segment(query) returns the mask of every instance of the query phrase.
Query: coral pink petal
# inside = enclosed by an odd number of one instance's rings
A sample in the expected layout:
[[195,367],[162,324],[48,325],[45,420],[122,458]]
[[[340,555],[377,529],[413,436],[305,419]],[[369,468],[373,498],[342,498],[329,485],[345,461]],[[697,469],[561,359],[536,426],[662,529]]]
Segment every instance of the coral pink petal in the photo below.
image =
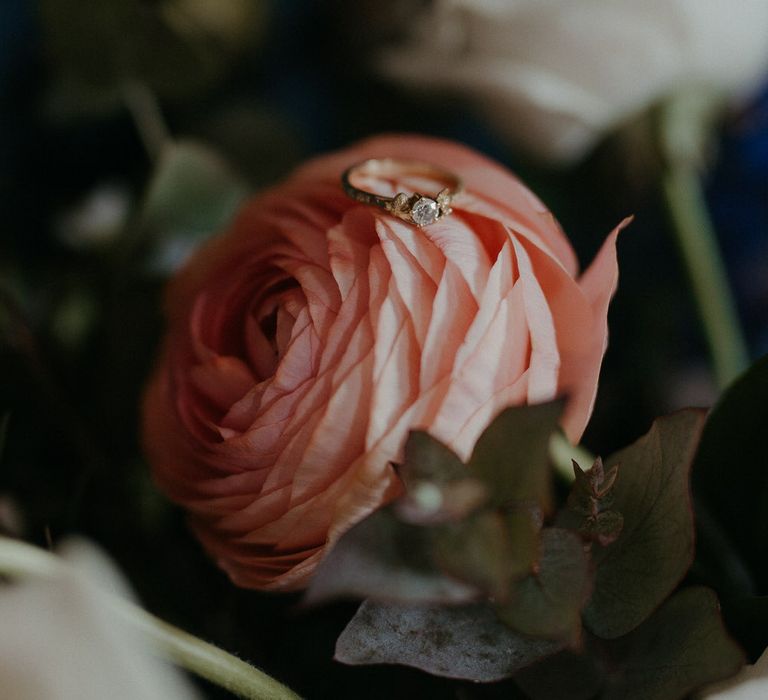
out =
[[580,287],[590,305],[592,313],[592,324],[591,336],[593,343],[591,350],[592,361],[587,364],[580,376],[573,377],[570,388],[570,400],[563,418],[563,426],[570,439],[575,442],[579,439],[585,428],[592,411],[597,391],[599,371],[608,340],[607,315],[608,305],[616,289],[618,280],[618,267],[616,253],[616,242],[619,232],[631,222],[631,218],[627,218],[609,235],[592,264],[585,272],[580,281]]

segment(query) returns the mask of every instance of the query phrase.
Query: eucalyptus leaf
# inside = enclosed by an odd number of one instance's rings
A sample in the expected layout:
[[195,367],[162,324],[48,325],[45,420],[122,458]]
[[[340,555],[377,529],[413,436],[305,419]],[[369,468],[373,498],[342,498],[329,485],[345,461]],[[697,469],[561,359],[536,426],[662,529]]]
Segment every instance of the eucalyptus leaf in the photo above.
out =
[[525,555],[521,563],[503,515],[495,511],[486,511],[464,522],[443,527],[436,535],[433,550],[434,560],[439,567],[451,576],[474,585],[494,598],[505,598],[514,579],[526,574],[530,568],[530,559]]
[[528,508],[522,507],[517,509],[507,509],[504,513],[504,517],[515,556],[511,575],[513,579],[518,579],[530,573],[541,556],[541,548],[540,533],[543,523],[543,517],[541,511],[536,508]]
[[717,599],[711,589],[691,588],[678,593],[663,604],[655,613],[632,632],[622,638],[605,642],[591,638],[584,653],[564,652],[524,670],[516,678],[517,683],[532,700],[662,700],[679,700],[698,688],[732,676],[743,665],[743,655],[726,631],[721,619]]
[[381,600],[433,603],[438,602],[455,604],[477,600],[481,592],[474,586],[449,578],[434,565],[432,559],[432,530],[402,522],[394,514],[390,508],[378,511],[356,525],[343,535],[317,569],[304,599],[305,604],[312,605],[339,598],[373,598]]
[[468,465],[471,473],[485,482],[488,486],[493,502],[498,505],[531,505],[548,512],[551,500],[551,470],[549,460],[549,450],[550,438],[556,430],[563,406],[562,402],[557,401],[545,404],[508,408],[495,419],[478,440]]
[[717,598],[711,590],[703,588],[689,588],[673,596],[652,616],[632,633],[608,645],[615,669],[609,676],[608,686],[601,696],[604,700],[675,700],[702,686],[734,675],[744,663],[743,653],[729,635],[722,622]]
[[569,530],[550,528],[541,531],[541,556],[538,563],[538,571],[514,585],[510,602],[496,607],[499,617],[518,632],[538,637],[561,640],[570,644],[577,643],[581,629],[580,613],[589,595],[591,588],[590,568],[581,539]]
[[612,456],[606,463],[620,466],[613,492],[614,498],[612,508],[623,516],[623,528],[617,540],[606,547],[594,546],[593,557],[596,568],[594,592],[584,612],[585,625],[598,636],[609,639],[621,636],[638,626],[665,600],[689,569],[694,551],[693,517],[689,484],[689,472],[705,419],[705,411],[689,409],[656,420],[647,434],[630,446]]
[[209,236],[218,232],[229,223],[248,191],[247,187],[216,152],[204,144],[192,141],[181,141],[167,144],[150,183],[140,212],[138,230],[139,240],[150,243],[151,255],[150,264],[153,269],[166,272],[175,269],[193,249]]
[[403,520],[416,524],[431,524],[464,519],[487,502],[489,498],[487,487],[478,479],[471,477],[466,467],[449,448],[425,432],[415,431],[409,434],[404,450],[404,460],[398,471],[406,486],[406,495],[396,503],[397,512]]
[[768,394],[768,356],[757,362],[728,388],[712,411],[705,427],[692,475],[694,492],[709,514],[722,529],[729,543],[746,563],[756,583],[756,593],[762,595],[768,594],[768,474],[768,448],[765,443],[768,432],[768,412],[765,407]]
[[466,519],[486,505],[489,499],[489,493],[484,484],[477,479],[468,477],[462,479],[439,485],[429,481],[413,482],[405,495],[395,503],[395,509],[402,520],[409,523],[425,525],[456,522]]
[[467,468],[453,451],[424,431],[411,431],[408,436],[404,450],[404,461],[399,471],[407,488],[422,481],[427,481],[440,485],[467,477]]
[[[454,453],[424,432],[410,434],[401,471],[407,490],[406,496],[391,506],[366,519],[344,535],[318,569],[305,599],[309,605],[335,597],[364,597],[405,602],[465,602],[478,599],[483,594],[506,601],[513,582],[531,572],[538,552],[537,540],[541,522],[541,510],[550,499],[549,439],[562,409],[559,402],[504,411],[481,436],[468,466],[463,465]],[[583,604],[580,575],[585,568],[579,542],[566,532],[553,536],[544,574],[560,607],[551,611],[545,636],[557,638],[578,628],[578,611]],[[575,541],[577,552],[567,563],[571,577],[576,582],[576,621],[556,580],[560,558]],[[534,595],[524,585],[519,595]],[[525,618],[523,622],[538,631],[537,625]],[[501,513],[491,507],[504,505]],[[565,618],[558,617],[567,608]]]
[[488,606],[435,607],[383,604],[366,600],[337,640],[335,660],[352,665],[375,664],[400,664],[414,667],[438,676],[484,682],[496,681],[509,677],[524,667],[559,651],[563,646],[556,642],[534,639],[518,635],[500,622]]

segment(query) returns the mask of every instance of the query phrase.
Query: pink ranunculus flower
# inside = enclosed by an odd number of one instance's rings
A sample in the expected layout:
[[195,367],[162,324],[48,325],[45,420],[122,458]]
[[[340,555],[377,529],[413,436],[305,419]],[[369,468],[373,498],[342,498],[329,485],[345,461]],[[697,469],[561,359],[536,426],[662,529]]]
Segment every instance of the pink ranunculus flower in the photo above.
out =
[[[402,487],[394,469],[409,429],[426,429],[466,460],[482,430],[505,407],[569,396],[562,427],[573,441],[580,437],[591,412],[606,341],[606,310],[617,281],[614,230],[589,269],[578,278],[575,254],[552,215],[529,190],[504,168],[459,144],[424,137],[384,135],[309,162],[281,184],[248,202],[230,230],[198,250],[167,291],[168,334],[144,403],[144,441],[159,486],[190,512],[192,525],[208,552],[238,585],[261,589],[302,588],[332,543],[353,524],[400,493]],[[420,229],[375,208],[352,201],[341,190],[340,175],[349,165],[370,157],[416,158],[461,175],[466,191],[453,202],[453,214]],[[417,187],[416,181],[382,181],[374,184],[384,193]]]

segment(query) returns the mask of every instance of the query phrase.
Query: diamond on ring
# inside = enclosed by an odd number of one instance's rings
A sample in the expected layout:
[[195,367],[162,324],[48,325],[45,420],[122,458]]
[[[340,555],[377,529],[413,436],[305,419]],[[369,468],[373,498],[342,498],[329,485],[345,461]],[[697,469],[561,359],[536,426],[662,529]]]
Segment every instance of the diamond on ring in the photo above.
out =
[[438,204],[435,200],[427,197],[420,197],[411,208],[410,212],[411,218],[416,225],[423,226],[433,223],[440,216],[440,212]]

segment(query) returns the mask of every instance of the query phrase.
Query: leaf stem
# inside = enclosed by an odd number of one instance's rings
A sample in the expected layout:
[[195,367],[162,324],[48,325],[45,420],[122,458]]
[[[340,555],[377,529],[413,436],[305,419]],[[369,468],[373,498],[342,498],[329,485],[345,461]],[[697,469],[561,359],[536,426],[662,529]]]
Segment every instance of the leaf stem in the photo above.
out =
[[299,696],[276,680],[237,657],[178,628],[123,600],[115,598],[113,604],[115,611],[153,643],[163,656],[180,666],[228,690],[239,697],[255,700],[298,700]]
[[[726,388],[748,365],[748,350],[741,330],[735,303],[721,257],[714,228],[707,207],[702,189],[699,162],[680,143],[685,141],[685,129],[696,130],[695,115],[671,105],[661,125],[666,165],[661,184],[673,231],[688,276],[708,347],[717,384],[720,389]],[[690,119],[691,125],[686,124],[685,119]]]
[[[99,589],[98,593],[116,616],[147,639],[156,653],[205,679],[230,691],[237,696],[251,700],[299,700],[298,695],[263,672],[229,653],[157,618],[129,601]],[[80,573],[60,558],[44,550],[4,536],[0,536],[0,574],[21,579],[36,577],[49,578],[68,572],[83,577]]]
[[154,163],[158,162],[164,147],[171,139],[170,133],[165,121],[159,104],[156,95],[145,83],[138,81],[129,81],[124,84],[122,92],[124,102],[130,114],[136,129],[150,160]]
[[564,479],[566,483],[570,483],[574,481],[574,474],[572,461],[575,461],[585,470],[590,468],[595,460],[595,456],[582,445],[572,445],[562,432],[555,432],[550,439],[549,448],[549,455],[557,473]]

